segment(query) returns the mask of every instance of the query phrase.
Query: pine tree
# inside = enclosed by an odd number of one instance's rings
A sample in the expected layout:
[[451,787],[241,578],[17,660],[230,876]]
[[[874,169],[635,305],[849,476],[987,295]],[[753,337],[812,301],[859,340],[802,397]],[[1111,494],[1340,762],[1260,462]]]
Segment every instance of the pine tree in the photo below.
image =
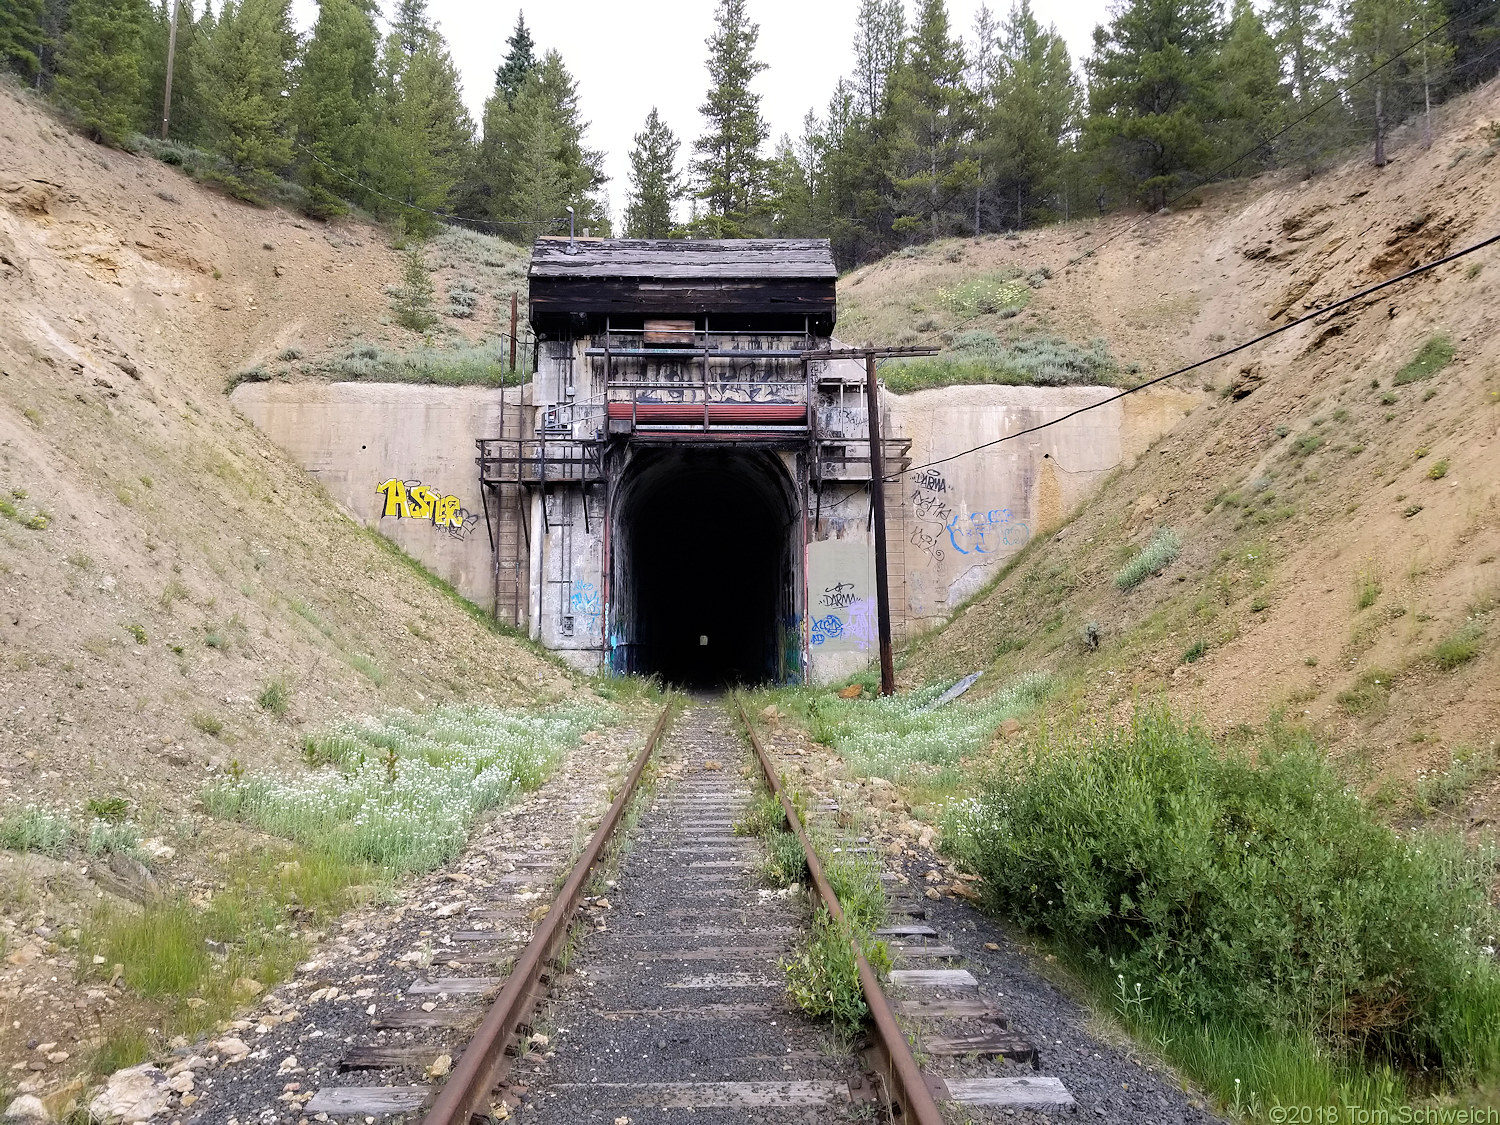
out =
[[1500,18],[1500,5],[1491,0],[1445,0],[1441,6],[1443,18],[1454,21],[1445,33],[1451,45],[1452,54],[1443,85],[1433,96],[1446,97],[1482,84],[1500,72]]
[[496,87],[502,92],[507,104],[512,104],[526,77],[536,65],[533,40],[524,22],[524,13],[518,12],[516,26],[507,42],[508,51],[505,59],[496,72]]
[[[586,127],[578,108],[576,83],[557,52],[551,50],[527,74],[511,103],[499,83],[486,104],[483,139],[476,165],[483,198],[488,200],[491,218],[504,222],[544,223],[561,218],[567,205],[574,206],[577,224],[596,233],[607,229],[608,219],[598,192],[605,180],[601,154],[584,146]],[[515,227],[507,236],[523,241],[546,228]]]
[[29,82],[36,80],[40,75],[42,53],[46,38],[42,25],[44,13],[42,0],[6,0],[0,7],[0,65],[7,67]]
[[395,302],[397,323],[411,330],[425,333],[438,321],[433,311],[433,300],[434,292],[429,271],[420,247],[414,246],[407,252],[403,275],[403,282],[397,294]]
[[[1266,10],[1266,25],[1270,32],[1287,79],[1291,113],[1299,119],[1324,103],[1335,90],[1335,34],[1330,0],[1272,0]],[[1337,134],[1346,111],[1342,99],[1319,108],[1316,117],[1295,124],[1279,144],[1283,163],[1301,162],[1309,172],[1318,154],[1337,145]]]
[[150,19],[145,0],[74,0],[58,61],[57,97],[76,115],[80,127],[95,140],[116,144],[145,123],[147,113],[145,80],[142,72],[144,31]]
[[952,36],[944,0],[921,0],[903,62],[893,78],[892,117],[896,127],[893,179],[897,193],[895,231],[910,235],[925,230],[932,239],[963,228],[973,190],[977,187],[979,170],[967,150],[971,141],[973,100],[964,80],[966,68],[962,44]]
[[1275,154],[1266,141],[1281,128],[1289,98],[1274,40],[1248,0],[1235,0],[1225,39],[1217,59],[1219,122],[1217,130],[1222,159],[1245,158],[1233,168],[1234,175],[1246,175],[1275,165]]
[[761,223],[767,234],[777,237],[807,237],[816,233],[812,173],[807,152],[799,154],[789,135],[783,133],[767,166],[766,192],[762,206],[763,215]]
[[672,207],[683,191],[676,165],[679,142],[671,130],[660,119],[657,108],[652,107],[642,131],[634,136],[634,147],[630,155],[631,185],[624,220],[626,238],[658,239],[669,237],[673,224]]
[[290,164],[293,157],[286,96],[296,41],[290,19],[290,0],[225,0],[214,29],[196,58],[195,75],[204,101],[205,135],[214,150],[232,164],[240,176],[252,184],[264,181]]
[[320,0],[318,19],[301,58],[291,110],[295,134],[303,151],[299,154],[299,175],[318,213],[329,214],[343,210],[341,198],[358,198],[358,179],[368,159],[376,78],[377,32],[370,15],[351,0]]
[[1215,154],[1208,127],[1215,116],[1213,70],[1221,35],[1214,0],[1128,0],[1117,12],[1108,28],[1096,28],[1094,53],[1087,62],[1089,111],[1082,136],[1105,184],[1112,184],[1155,210],[1192,178],[1205,170]]
[[1034,16],[1029,0],[1017,0],[1004,24],[998,45],[998,78],[984,146],[995,203],[1004,225],[1020,227],[1038,217],[1041,198],[1056,188],[1065,154],[1065,135],[1074,127],[1081,99],[1065,43],[1055,28],[1042,29]]
[[399,216],[410,229],[419,233],[431,229],[435,221],[428,212],[446,209],[451,193],[471,158],[473,125],[461,98],[458,74],[442,36],[428,18],[425,0],[401,0],[382,51],[373,106],[370,154],[364,182],[385,198],[376,200],[381,211]]
[[857,93],[859,109],[867,118],[877,118],[886,110],[890,80],[901,64],[906,37],[904,5],[902,0],[862,0],[858,18],[854,50],[856,65],[854,83]]
[[[1375,72],[1351,91],[1357,114],[1373,124],[1374,140],[1373,161],[1377,167],[1387,164],[1386,138],[1391,120],[1398,119],[1411,104],[1420,104],[1422,94],[1412,95],[1412,76],[1415,67],[1417,90],[1422,90],[1421,73],[1423,56],[1420,50],[1407,55],[1396,65],[1388,65],[1402,50],[1440,22],[1428,0],[1349,0],[1345,16],[1344,48],[1350,69],[1356,73]],[[1424,45],[1429,63],[1438,51],[1446,60],[1446,49],[1441,41],[1428,40]]]
[[706,213],[700,223],[701,232],[710,237],[730,238],[747,236],[750,217],[760,200],[764,178],[764,164],[760,150],[770,131],[760,114],[760,96],[750,89],[751,80],[767,67],[753,57],[760,29],[746,15],[745,0],[719,0],[715,33],[707,42],[709,49],[708,68],[711,84],[705,103],[699,108],[709,128],[694,144],[698,158],[692,165],[698,182],[697,197],[704,202]]

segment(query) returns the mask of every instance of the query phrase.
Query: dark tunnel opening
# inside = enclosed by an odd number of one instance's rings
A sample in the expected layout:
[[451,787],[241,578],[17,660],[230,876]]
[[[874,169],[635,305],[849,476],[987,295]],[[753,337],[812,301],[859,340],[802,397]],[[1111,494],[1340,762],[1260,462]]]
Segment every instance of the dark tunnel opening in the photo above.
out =
[[799,670],[794,601],[796,553],[792,547],[794,519],[785,470],[769,455],[686,449],[654,456],[628,471],[618,504],[614,535],[612,633],[615,640],[614,671],[658,675],[669,683],[697,689],[782,681]]

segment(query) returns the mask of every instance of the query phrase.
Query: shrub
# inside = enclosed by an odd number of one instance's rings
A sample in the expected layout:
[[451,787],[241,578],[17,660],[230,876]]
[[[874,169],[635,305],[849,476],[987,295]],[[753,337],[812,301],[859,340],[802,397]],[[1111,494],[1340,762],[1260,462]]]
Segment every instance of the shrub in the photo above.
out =
[[127,798],[117,795],[90,798],[86,803],[86,811],[98,819],[110,823],[118,823],[124,821],[129,811],[130,804]]
[[1434,335],[1427,340],[1414,358],[1397,372],[1393,380],[1393,387],[1427,379],[1448,365],[1455,356],[1455,349],[1450,339],[1442,335]]
[[205,734],[216,737],[223,733],[223,722],[214,715],[206,713],[194,713],[191,717],[191,723],[196,729]]
[[1103,339],[1096,339],[1083,347],[1055,337],[1031,336],[1005,341],[987,331],[967,331],[956,336],[952,350],[932,358],[903,361],[891,365],[886,376],[887,389],[900,394],[933,387],[973,384],[1041,385],[1047,386],[1112,384],[1116,379],[1120,368]]
[[322,374],[345,380],[453,385],[514,386],[525,377],[531,358],[526,349],[519,350],[517,359],[519,372],[508,373],[508,343],[492,339],[475,345],[459,339],[447,347],[427,346],[406,350],[387,350],[368,344],[357,345],[342,354],[320,362],[317,369]]
[[1147,576],[1159,572],[1174,561],[1180,553],[1182,542],[1177,533],[1172,528],[1160,528],[1150,542],[1123,567],[1114,576],[1115,585],[1122,591],[1127,591],[1140,584]]
[[86,849],[89,855],[96,856],[119,854],[141,860],[145,858],[141,848],[140,834],[135,825],[126,820],[116,824],[104,819],[95,819],[90,826]]
[[1458,804],[1473,785],[1493,774],[1497,766],[1495,750],[1487,748],[1477,750],[1471,749],[1455,750],[1451,755],[1447,768],[1439,773],[1420,773],[1415,784],[1414,803],[1419,813],[1429,815],[1437,810]]
[[795,834],[786,830],[773,830],[763,837],[766,853],[762,866],[762,875],[767,883],[776,887],[784,887],[803,881],[807,874],[806,854]]
[[943,845],[980,876],[988,902],[1024,926],[1051,936],[1080,957],[1142,983],[1153,1004],[1192,1026],[1244,1027],[1291,1036],[1313,1035],[1341,1056],[1372,1057],[1399,1066],[1436,1068],[1456,1082],[1500,1062],[1500,972],[1476,940],[1496,933],[1497,919],[1485,895],[1494,860],[1476,861],[1455,837],[1399,834],[1376,818],[1303,734],[1271,727],[1254,755],[1221,752],[1204,730],[1176,719],[1165,707],[1145,707],[1126,725],[1110,724],[1029,745],[984,776],[978,796],[949,810]]
[[1436,480],[1443,479],[1446,475],[1448,470],[1449,464],[1446,459],[1440,459],[1429,468],[1427,475],[1429,479]]
[[1007,271],[970,279],[938,290],[939,301],[951,312],[960,317],[971,318],[986,314],[1006,316],[1014,316],[1029,303],[1033,289],[1017,271]]
[[22,852],[36,851],[56,857],[62,853],[72,835],[72,829],[65,815],[34,804],[30,804],[5,816],[0,822],[0,846],[8,850]]
[[[800,1009],[813,1018],[828,1018],[843,1034],[851,1036],[858,1031],[869,1011],[860,985],[853,943],[854,932],[847,922],[837,924],[820,908],[810,936],[782,966],[790,996]],[[861,941],[861,949],[877,975],[888,973],[891,962],[889,952],[883,941]]]
[[1185,664],[1195,663],[1203,657],[1208,651],[1210,646],[1205,639],[1199,638],[1184,651],[1181,662]]

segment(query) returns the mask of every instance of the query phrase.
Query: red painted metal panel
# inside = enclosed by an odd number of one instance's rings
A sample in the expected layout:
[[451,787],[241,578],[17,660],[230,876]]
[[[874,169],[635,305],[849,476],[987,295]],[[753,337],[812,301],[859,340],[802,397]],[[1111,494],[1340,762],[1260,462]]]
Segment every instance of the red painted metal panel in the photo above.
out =
[[[751,424],[806,424],[806,408],[803,404],[780,403],[709,403],[708,420],[710,424],[746,425]],[[631,419],[642,424],[661,423],[680,424],[704,421],[704,409],[702,403],[645,403],[613,402],[608,405],[608,416],[613,419]]]

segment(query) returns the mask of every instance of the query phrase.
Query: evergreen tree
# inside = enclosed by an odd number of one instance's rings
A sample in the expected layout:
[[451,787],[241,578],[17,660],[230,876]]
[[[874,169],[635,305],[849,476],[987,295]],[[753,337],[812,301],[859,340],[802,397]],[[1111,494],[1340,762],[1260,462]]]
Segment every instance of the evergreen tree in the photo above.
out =
[[1394,57],[1441,22],[1434,0],[1349,0],[1345,14],[1345,39],[1343,44],[1349,69],[1355,74],[1376,71],[1369,79],[1356,85],[1350,93],[1357,115],[1374,126],[1374,163],[1379,167],[1387,163],[1385,144],[1390,123],[1413,105],[1421,105],[1429,89],[1433,66],[1448,59],[1446,40],[1436,35],[1392,66]]
[[1204,171],[1215,153],[1207,125],[1214,117],[1214,62],[1220,39],[1215,0],[1129,0],[1120,7],[1108,28],[1096,27],[1094,55],[1087,61],[1089,111],[1082,138],[1097,166],[1102,182],[1116,187],[1154,209],[1160,207],[1194,175]]
[[507,42],[508,54],[496,73],[496,83],[498,90],[502,92],[507,104],[512,104],[526,77],[536,65],[533,40],[524,22],[524,13],[518,12],[516,26]]
[[293,151],[289,133],[286,91],[290,85],[291,62],[297,45],[291,23],[290,0],[225,0],[214,29],[196,56],[195,75],[203,100],[206,137],[213,149],[233,165],[241,177],[262,182],[291,163]]
[[[479,178],[493,218],[500,221],[538,223],[561,218],[567,205],[574,206],[577,224],[596,233],[607,229],[607,216],[598,192],[605,181],[601,153],[584,147],[585,124],[578,109],[576,84],[557,51],[550,51],[527,74],[511,103],[499,83],[485,105],[484,137],[477,163]],[[517,228],[508,231],[508,236],[524,241],[545,228]]]
[[69,15],[69,28],[63,39],[58,65],[57,96],[74,112],[82,129],[96,140],[116,144],[143,124],[147,113],[145,79],[142,70],[144,33],[150,17],[145,0],[75,0]]
[[[1327,100],[1334,91],[1335,34],[1330,0],[1271,0],[1266,11],[1266,25],[1272,36],[1288,83],[1289,112],[1296,117],[1302,117]],[[1330,136],[1342,123],[1344,104],[1340,101],[1323,106],[1315,118],[1295,124],[1279,145],[1284,163],[1302,162],[1309,172],[1318,154],[1332,147]]]
[[899,215],[893,226],[898,233],[913,234],[924,230],[933,238],[964,228],[968,205],[978,184],[979,168],[967,150],[972,138],[972,98],[964,80],[966,67],[962,44],[952,36],[944,0],[921,0],[902,64],[894,76],[891,114],[896,129],[893,175]]
[[969,56],[968,84],[978,102],[986,108],[994,107],[1000,81],[1004,74],[1001,50],[1001,27],[986,4],[982,2],[975,16],[974,33],[974,46]]
[[648,239],[668,238],[673,227],[672,206],[683,193],[676,165],[679,142],[670,129],[660,119],[657,108],[653,107],[647,117],[643,131],[634,136],[634,148],[630,154],[631,184],[625,215],[625,237]]
[[1500,5],[1493,0],[1446,0],[1441,6],[1443,18],[1454,21],[1445,33],[1451,45],[1452,54],[1443,85],[1433,96],[1446,97],[1482,84],[1500,72]]
[[425,0],[401,0],[382,51],[373,106],[370,156],[364,182],[387,198],[378,201],[379,208],[389,214],[394,199],[397,213],[414,232],[429,230],[435,222],[427,212],[444,209],[471,157],[473,125],[461,98],[458,75],[442,36],[428,18]]
[[177,24],[173,51],[173,72],[169,138],[194,145],[200,140],[203,129],[202,100],[198,89],[196,56],[205,36],[204,27],[194,17],[191,0],[159,0],[151,10],[144,38],[143,73],[146,89],[142,131],[159,136],[164,103],[167,53],[170,38],[171,8],[174,2],[177,7]]
[[303,150],[299,155],[299,177],[311,196],[313,207],[323,215],[343,210],[341,199],[358,196],[357,181],[368,159],[371,136],[372,101],[376,85],[377,32],[371,16],[352,0],[320,0],[318,17],[300,62],[291,109],[296,138]]
[[854,82],[860,112],[872,119],[880,116],[886,108],[890,81],[901,64],[906,37],[904,5],[902,0],[862,0],[859,13],[854,48],[856,66]]
[[766,193],[762,205],[763,214],[761,224],[768,235],[776,237],[807,237],[815,234],[818,229],[814,217],[814,201],[810,167],[805,154],[798,153],[789,135],[783,134],[767,167]]
[[1055,28],[1042,29],[1031,10],[1030,0],[1017,0],[1004,24],[998,46],[997,79],[993,110],[989,113],[985,149],[995,204],[1005,226],[1023,226],[1037,217],[1042,197],[1056,188],[1066,152],[1064,136],[1074,127],[1081,99],[1064,40]]
[[1282,127],[1287,101],[1287,91],[1274,40],[1249,0],[1235,0],[1226,36],[1217,60],[1219,84],[1217,102],[1221,116],[1217,132],[1223,160],[1249,154],[1232,169],[1237,176],[1274,166],[1275,154],[1265,142]]
[[697,195],[707,207],[700,229],[709,237],[730,238],[747,236],[749,219],[761,199],[765,166],[759,150],[770,132],[760,113],[760,96],[750,89],[751,80],[766,67],[753,57],[760,29],[746,15],[745,0],[719,0],[715,33],[709,40],[708,70],[712,82],[705,103],[699,108],[709,128],[694,144],[698,158],[692,166],[698,181]]
[[0,64],[12,70],[28,82],[37,80],[41,70],[41,58],[46,37],[42,24],[44,14],[43,0],[6,0],[0,7]]

